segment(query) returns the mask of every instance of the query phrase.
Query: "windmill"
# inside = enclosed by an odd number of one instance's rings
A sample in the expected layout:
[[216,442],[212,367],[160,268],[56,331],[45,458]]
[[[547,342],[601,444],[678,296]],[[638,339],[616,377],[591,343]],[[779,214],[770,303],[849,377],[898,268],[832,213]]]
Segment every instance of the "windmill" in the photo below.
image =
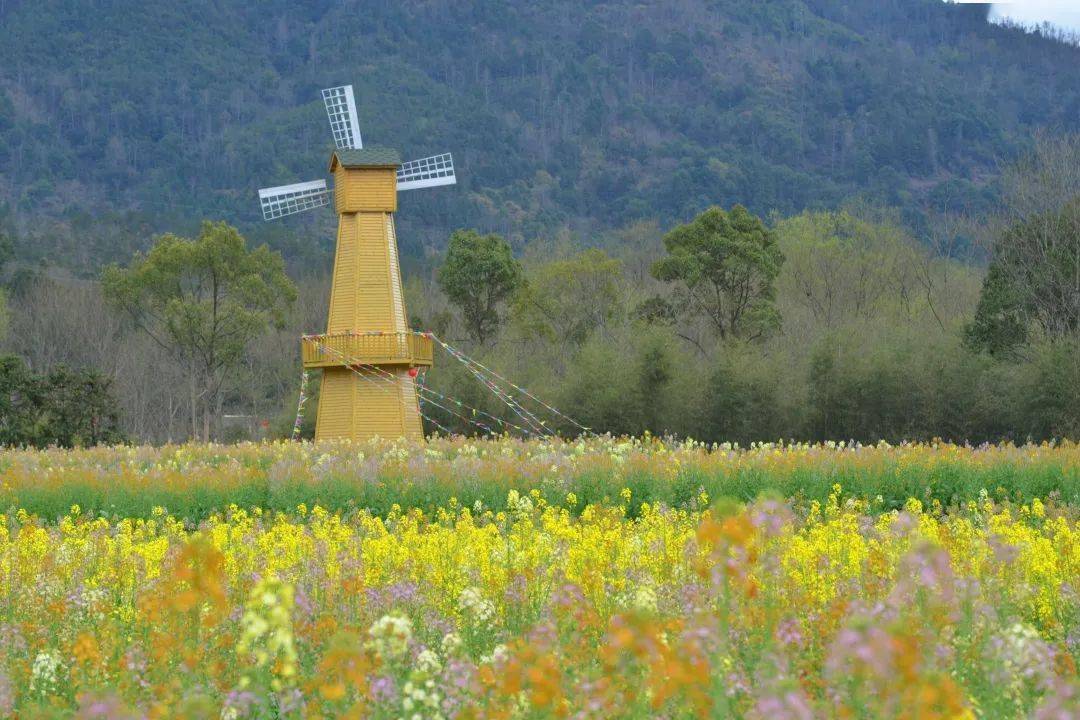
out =
[[431,366],[434,346],[430,337],[409,331],[404,303],[393,214],[397,209],[397,191],[456,184],[452,156],[448,153],[402,163],[395,149],[362,146],[353,88],[350,84],[321,91],[336,147],[328,166],[335,183],[331,190],[324,179],[258,190],[264,219],[268,221],[333,204],[339,218],[327,329],[325,334],[302,337],[302,357],[305,370],[322,369],[322,380],[317,414],[316,439],[347,438],[358,440],[374,437],[423,439],[414,378],[418,368]]

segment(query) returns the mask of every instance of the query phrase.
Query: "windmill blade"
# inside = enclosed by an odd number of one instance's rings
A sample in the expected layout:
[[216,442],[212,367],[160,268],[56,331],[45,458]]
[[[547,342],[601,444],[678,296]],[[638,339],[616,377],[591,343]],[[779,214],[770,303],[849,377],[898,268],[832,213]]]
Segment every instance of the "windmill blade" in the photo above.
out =
[[456,184],[456,179],[451,153],[446,153],[403,163],[397,170],[397,187],[398,191]]
[[259,197],[264,219],[269,221],[315,208],[325,206],[329,204],[332,193],[327,187],[325,179],[276,187],[259,189]]
[[362,149],[362,144],[354,95],[352,85],[346,85],[322,90],[323,97],[336,147],[340,149]]

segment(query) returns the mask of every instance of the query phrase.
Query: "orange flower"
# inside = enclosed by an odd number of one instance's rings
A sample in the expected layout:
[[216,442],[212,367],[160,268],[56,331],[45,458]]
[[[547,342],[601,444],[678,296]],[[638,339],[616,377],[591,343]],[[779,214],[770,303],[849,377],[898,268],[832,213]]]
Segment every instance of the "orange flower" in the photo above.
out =
[[101,654],[98,642],[94,636],[88,632],[84,632],[79,634],[73,644],[71,653],[77,662],[84,665],[94,665],[101,661]]

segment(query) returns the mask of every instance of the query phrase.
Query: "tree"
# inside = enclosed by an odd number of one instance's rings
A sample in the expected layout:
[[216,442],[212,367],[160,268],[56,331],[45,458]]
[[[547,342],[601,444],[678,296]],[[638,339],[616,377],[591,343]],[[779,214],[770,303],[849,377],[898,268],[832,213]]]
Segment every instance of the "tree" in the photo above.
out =
[[778,419],[778,399],[782,392],[770,364],[752,349],[736,346],[723,349],[712,368],[703,376],[700,390],[702,413],[697,430],[700,436],[714,441],[747,443],[777,436],[781,429]]
[[971,347],[995,353],[1012,350],[1027,342],[1033,328],[1049,338],[1073,337],[1080,331],[1080,195],[1061,211],[1044,213],[1019,222],[1006,230],[995,245],[995,254],[985,279],[974,319],[966,328],[966,339]]
[[119,429],[119,411],[108,380],[93,368],[74,370],[61,365],[54,368],[46,375],[38,375],[31,372],[20,357],[9,355],[0,357],[0,445],[30,445],[41,447],[56,445],[67,447],[121,442],[124,438]]
[[1080,194],[1060,211],[1050,211],[1022,221],[1005,232],[997,244],[994,262],[1015,295],[1017,307],[1049,337],[1073,336],[1080,328]]
[[[0,221],[0,272],[4,267],[13,257],[15,248],[13,235]],[[1,222],[3,217],[0,217]]]
[[[14,257],[14,244],[13,233],[6,227],[7,223],[5,217],[7,213],[5,208],[0,207],[0,273],[2,273],[5,265]],[[0,287],[0,341],[4,341],[9,325],[9,318],[6,292]]]
[[845,212],[808,212],[781,220],[774,226],[784,257],[784,269],[779,281],[781,300],[786,299],[802,314],[811,317],[814,325],[830,328],[851,320],[869,320],[893,311],[915,291],[915,280],[911,269],[920,257],[920,249],[895,223],[871,222]]
[[10,319],[9,310],[6,293],[0,288],[0,342],[3,342],[7,335],[10,324]]
[[[147,255],[137,254],[129,267],[107,266],[101,278],[106,299],[129,314],[138,326],[180,363],[187,373],[193,435],[209,441],[212,417],[218,410],[224,384],[241,362],[248,344],[271,326],[282,327],[286,311],[296,299],[296,289],[285,273],[282,257],[264,246],[249,251],[239,231],[223,222],[206,222],[195,240],[168,234],[161,237]],[[202,417],[201,434],[197,422]]]
[[774,283],[784,260],[773,232],[757,217],[740,205],[735,205],[729,213],[718,207],[708,208],[689,223],[676,227],[664,236],[663,241],[668,254],[653,265],[652,272],[657,279],[678,285],[679,301],[688,312],[706,317],[721,338],[736,337],[755,338],[778,326],[780,319],[774,303],[775,293]]
[[1028,341],[1028,304],[1024,300],[1024,293],[1012,283],[1000,263],[992,263],[987,272],[974,317],[964,328],[964,345],[975,351],[985,351],[992,355],[1008,354]]
[[668,334],[662,330],[653,329],[644,331],[641,344],[637,351],[637,381],[636,394],[643,426],[638,431],[649,430],[658,435],[668,430],[663,424],[671,403],[669,390],[676,366],[676,359],[672,350],[673,344]]
[[106,303],[100,284],[59,277],[41,277],[12,295],[7,349],[25,360],[29,366],[45,371],[63,365],[74,368],[93,367],[111,381],[111,388],[118,401],[125,434],[144,442],[165,442],[189,435],[187,380],[178,365],[144,333],[133,325],[124,313],[116,311]]
[[120,414],[117,402],[111,390],[111,381],[94,368],[73,369],[60,365],[53,368],[42,380],[42,399],[41,410],[44,417],[44,444],[54,444],[66,447],[120,442],[124,439],[120,429]]
[[459,307],[468,332],[478,343],[483,344],[495,334],[502,320],[499,309],[523,284],[523,272],[519,263],[514,259],[510,247],[503,238],[495,234],[481,235],[475,231],[462,229],[454,232],[450,238],[446,260],[438,273],[439,285],[452,303]]
[[558,342],[562,345],[579,345],[595,330],[602,330],[615,320],[624,307],[624,281],[621,262],[600,249],[592,248],[581,252],[567,259],[560,259],[540,264],[530,271],[527,283],[515,297],[512,308],[513,322],[527,334]]
[[966,329],[966,341],[973,347],[995,353],[1011,350],[1026,342],[1034,329],[1049,339],[1076,337],[1080,330],[1080,134],[1056,139],[1040,137],[1032,153],[1008,169],[1003,175],[1005,217],[1002,229],[996,233],[991,266],[986,276],[976,316]]
[[22,360],[16,356],[6,355],[0,357],[0,445],[13,446],[33,444],[37,437],[37,410],[40,403],[40,387]]

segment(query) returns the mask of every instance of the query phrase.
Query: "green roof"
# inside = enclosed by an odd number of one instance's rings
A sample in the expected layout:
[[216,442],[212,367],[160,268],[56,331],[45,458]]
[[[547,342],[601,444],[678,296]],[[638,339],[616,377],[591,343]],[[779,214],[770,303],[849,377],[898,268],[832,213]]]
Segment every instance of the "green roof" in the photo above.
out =
[[[366,167],[376,167],[397,166],[401,164],[401,158],[397,151],[391,148],[379,147],[371,147],[359,149],[341,149],[335,150],[334,155],[342,166],[347,168]],[[333,159],[330,166],[333,167]]]

